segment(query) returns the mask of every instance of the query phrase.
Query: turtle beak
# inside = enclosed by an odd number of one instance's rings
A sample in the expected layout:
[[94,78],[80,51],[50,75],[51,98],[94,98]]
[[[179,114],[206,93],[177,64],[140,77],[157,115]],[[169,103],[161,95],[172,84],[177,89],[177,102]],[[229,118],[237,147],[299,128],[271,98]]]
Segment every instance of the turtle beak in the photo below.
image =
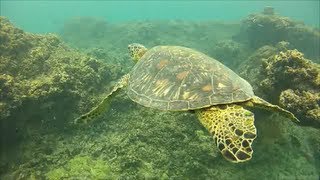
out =
[[128,46],[128,51],[131,58],[134,59],[134,48],[131,44],[129,45]]

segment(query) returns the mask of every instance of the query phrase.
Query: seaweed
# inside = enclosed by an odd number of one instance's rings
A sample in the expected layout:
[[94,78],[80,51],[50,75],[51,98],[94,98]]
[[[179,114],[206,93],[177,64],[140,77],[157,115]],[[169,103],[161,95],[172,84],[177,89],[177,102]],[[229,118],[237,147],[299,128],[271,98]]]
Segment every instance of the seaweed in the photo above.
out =
[[[189,46],[209,54],[219,53],[219,51],[235,52],[232,57],[220,52],[221,58],[229,58],[233,60],[225,63],[232,64],[235,59],[239,59],[234,66],[239,63],[241,75],[251,82],[257,94],[294,112],[301,108],[301,125],[308,122],[305,117],[316,118],[317,112],[314,108],[318,102],[308,100],[316,98],[318,80],[314,78],[318,71],[314,63],[307,60],[299,51],[293,50],[292,44],[284,42],[259,48],[246,61],[245,57],[250,54],[249,48],[239,42],[227,41],[237,29],[238,25],[228,25],[213,23],[190,23],[182,21],[170,21],[167,26],[162,22],[133,22],[114,25],[105,23],[94,30],[105,32],[92,42],[90,34],[80,44],[81,52],[71,48],[55,35],[38,35],[24,32],[13,26],[8,20],[0,18],[1,39],[9,39],[0,51],[1,62],[0,66],[1,110],[1,135],[6,138],[1,143],[0,179],[61,179],[65,178],[110,179],[221,179],[254,178],[259,177],[271,179],[317,179],[320,171],[318,159],[320,146],[319,129],[315,126],[300,126],[275,115],[267,114],[261,111],[255,112],[258,136],[253,144],[254,156],[249,162],[236,165],[226,161],[220,155],[211,136],[201,125],[192,112],[165,112],[143,107],[133,102],[122,92],[113,99],[111,107],[99,120],[87,126],[67,126],[77,115],[87,111],[105,95],[113,81],[130,70],[131,65],[126,52],[127,43],[138,41],[151,47],[162,43]],[[75,47],[79,39],[77,35],[69,38],[68,43]],[[307,103],[301,104],[289,102],[299,98]],[[296,78],[296,83],[287,83],[292,79]],[[80,27],[87,25],[85,21],[80,23]],[[88,27],[96,23],[87,22]],[[7,30],[2,32],[4,25]]]
[[53,169],[46,173],[46,178],[54,180],[59,179],[68,179],[73,178],[78,179],[113,179],[115,178],[107,162],[101,159],[95,159],[89,156],[76,156],[71,159],[62,167],[60,167]]
[[319,126],[319,106],[320,69],[320,65],[309,60],[304,57],[304,54],[295,49],[293,50],[287,49],[289,45],[288,43],[282,42],[275,47],[265,46],[257,50],[241,68],[242,73],[241,74],[253,84],[258,95],[260,95],[274,103],[278,104],[296,114],[301,119],[302,124]]
[[244,46],[244,45],[232,40],[225,40],[221,41],[218,41],[213,48],[212,53],[211,51],[212,57],[213,57],[217,58],[220,62],[220,60],[228,67],[232,69],[236,69],[246,58],[249,54],[249,52],[248,48]]
[[[133,43],[139,43],[143,44],[148,48],[158,45],[178,45],[190,47],[212,55],[216,43],[226,39],[231,39],[232,35],[238,32],[240,25],[237,23],[226,23],[214,21],[192,22],[180,20],[160,21],[137,21],[121,23],[109,23],[105,20],[105,26],[95,26],[104,20],[97,18],[79,17],[67,20],[64,27],[60,30],[60,34],[64,41],[72,46],[83,50],[88,49],[99,49],[107,51],[109,55],[114,56],[126,66],[131,66],[128,63],[127,49],[127,45]],[[89,33],[96,32],[105,33],[98,39]],[[126,57],[126,61],[122,61],[120,60]],[[84,29],[80,31],[77,29]]]
[[0,50],[0,58],[1,62],[0,67],[0,112],[1,136],[11,137],[1,142],[1,147],[7,147],[9,152],[12,144],[15,140],[19,142],[23,141],[24,137],[31,135],[44,127],[48,131],[58,130],[68,125],[78,113],[90,107],[84,105],[92,104],[98,101],[99,97],[94,96],[94,93],[98,93],[102,96],[111,82],[120,76],[120,68],[114,65],[107,64],[80,52],[70,48],[61,41],[58,36],[52,34],[44,35],[38,35],[25,32],[15,27],[5,17],[0,17],[0,37],[1,41]]
[[241,29],[238,35],[234,36],[239,40],[248,44],[252,48],[257,49],[263,46],[268,45],[274,46],[279,42],[284,41],[288,42],[297,49],[301,51],[309,58],[310,58],[316,62],[320,61],[319,56],[320,58],[319,48],[320,50],[320,33],[319,29],[308,26],[301,22],[280,15],[267,8],[272,9],[271,7],[267,7],[262,13],[256,13],[248,15],[249,16],[242,20]]

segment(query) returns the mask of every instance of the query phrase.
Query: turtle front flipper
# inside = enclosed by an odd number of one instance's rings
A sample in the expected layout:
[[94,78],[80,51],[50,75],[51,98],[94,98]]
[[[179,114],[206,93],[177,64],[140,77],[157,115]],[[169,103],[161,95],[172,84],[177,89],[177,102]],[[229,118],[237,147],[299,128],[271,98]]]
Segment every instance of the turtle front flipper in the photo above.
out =
[[294,114],[289,111],[282,108],[276,105],[274,105],[264,100],[263,99],[256,96],[255,95],[252,99],[244,103],[244,105],[250,108],[255,107],[256,107],[267,110],[275,112],[278,112],[279,114],[292,120],[295,122],[300,122],[295,116]]
[[253,141],[256,137],[256,129],[254,125],[254,114],[238,105],[220,105],[218,106],[213,106],[209,108],[199,110],[197,113],[198,118],[207,130],[212,134],[218,148],[226,159],[232,162],[236,163],[248,161],[252,158],[253,151],[251,146]]
[[126,74],[119,80],[113,88],[111,92],[95,107],[90,111],[89,112],[82,115],[76,119],[75,119],[74,123],[77,124],[86,124],[94,120],[103,113],[107,111],[109,108],[110,102],[112,97],[113,97],[118,93],[120,89],[128,85],[129,74]]

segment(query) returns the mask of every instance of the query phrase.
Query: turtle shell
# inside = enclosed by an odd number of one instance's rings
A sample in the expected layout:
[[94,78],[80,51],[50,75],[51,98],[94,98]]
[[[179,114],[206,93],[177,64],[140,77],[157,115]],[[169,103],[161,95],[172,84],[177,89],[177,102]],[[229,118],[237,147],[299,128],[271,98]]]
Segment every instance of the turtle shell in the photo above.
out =
[[156,46],[146,52],[134,67],[130,74],[127,93],[132,100],[144,106],[164,110],[174,110],[172,111],[199,109],[213,105],[241,102],[251,99],[254,95],[251,85],[227,67],[218,61],[200,52],[189,48],[177,46]]

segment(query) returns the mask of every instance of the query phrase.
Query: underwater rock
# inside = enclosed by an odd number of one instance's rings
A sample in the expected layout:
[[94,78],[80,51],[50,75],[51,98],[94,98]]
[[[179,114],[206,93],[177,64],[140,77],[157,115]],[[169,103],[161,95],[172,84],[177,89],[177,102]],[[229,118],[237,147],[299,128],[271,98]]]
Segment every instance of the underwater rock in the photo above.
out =
[[86,53],[90,56],[93,57],[97,58],[98,59],[111,59],[109,54],[108,51],[104,50],[106,49],[98,48],[91,48],[89,49],[88,49]]
[[311,59],[315,62],[320,63],[320,30],[302,24],[298,24],[294,27],[289,29],[288,34],[288,40],[294,47],[298,49],[305,54],[306,57]]
[[242,20],[242,35],[246,37],[249,43],[250,47],[254,48],[258,48],[264,45],[273,45],[281,41],[287,40],[288,34],[288,29],[294,27],[296,24],[296,22],[287,17],[284,17],[276,15],[272,15],[261,13],[257,13],[253,14],[250,14],[249,16]]
[[65,21],[65,22],[62,29],[59,34],[62,36],[63,40],[69,43],[70,42],[77,44],[77,47],[85,48],[89,45],[86,43],[93,44],[100,41],[99,40],[104,38],[104,37],[108,35],[107,30],[108,32],[109,25],[107,21],[105,19],[92,17],[75,17]]
[[293,91],[292,89],[287,89],[289,90],[282,91],[279,98],[279,102],[281,106],[286,107],[289,111],[294,111],[297,116],[303,117],[305,116],[306,123],[315,124],[320,124],[320,92],[312,93],[309,91],[301,91],[297,90]]
[[9,20],[3,17],[0,17],[1,18],[0,25],[1,23],[0,30],[1,28],[0,35],[0,55],[3,56],[13,56],[17,57],[22,54],[26,53],[26,52],[31,45],[31,42],[32,36],[25,34],[22,30],[17,28],[13,28],[13,26],[9,21]]
[[[44,134],[38,141],[34,141],[24,144],[23,154],[28,154],[15,169],[19,170],[14,174],[28,178],[35,172],[39,172],[36,179],[78,176],[93,177],[99,177],[99,179],[107,179],[111,176],[115,179],[156,179],[160,177],[164,179],[236,179],[244,174],[248,176],[255,176],[258,171],[260,176],[276,179],[283,172],[289,172],[295,177],[307,173],[314,178],[317,172],[313,163],[306,160],[300,151],[304,152],[306,157],[312,160],[314,157],[312,153],[316,153],[320,144],[319,137],[319,129],[297,126],[292,122],[277,118],[258,115],[256,124],[260,126],[257,141],[254,145],[256,153],[251,162],[236,165],[226,161],[220,156],[212,138],[199,122],[194,114],[187,112],[165,112],[143,107],[127,99],[116,97],[112,104],[112,109],[104,116],[103,120],[93,124],[89,127],[74,130],[69,133]],[[89,175],[90,167],[94,168],[93,174]],[[310,143],[304,139],[310,139]],[[267,129],[272,132],[266,133]],[[301,170],[296,171],[297,167]],[[291,143],[290,136],[293,139]],[[51,150],[47,150],[49,146]],[[269,171],[271,167],[273,171]]]
[[[60,31],[62,38],[68,43],[75,47],[83,49],[94,48],[106,49],[110,52],[115,52],[115,55],[121,59],[127,54],[127,45],[135,42],[144,44],[147,47],[152,47],[158,45],[178,45],[190,47],[200,50],[205,53],[210,52],[214,43],[226,39],[230,39],[234,34],[238,32],[240,25],[239,23],[227,23],[212,21],[203,21],[203,22],[176,20],[160,21],[162,20],[154,21],[136,21],[106,24],[106,26],[94,26],[93,23],[101,20],[93,18],[80,18],[67,20],[64,27]],[[105,34],[99,38],[97,38],[90,32],[95,32],[97,31],[101,31]],[[83,26],[84,32],[78,30]]]
[[274,8],[270,6],[266,6],[263,10],[262,14],[269,15],[274,15],[275,14],[274,9]]
[[301,22],[296,21],[284,16],[276,15],[271,8],[265,8],[263,12],[259,13],[251,14],[242,21],[241,30],[239,34],[234,37],[237,38],[241,41],[245,42],[252,48],[257,49],[265,45],[275,45],[281,41],[286,41],[290,43],[294,48],[298,49],[304,53],[307,57],[317,62],[320,62],[320,43],[320,30],[315,28],[310,27],[305,25]]
[[[131,101],[123,94],[119,94],[112,103],[112,108],[105,115],[102,120],[83,128],[61,128],[60,132],[52,131],[53,127],[45,123],[40,125],[41,132],[30,135],[25,132],[23,142],[13,150],[16,161],[6,164],[1,158],[0,169],[0,179],[69,179],[79,177],[85,179],[235,179],[241,177],[267,177],[271,179],[283,178],[292,179],[305,176],[318,178],[318,166],[306,159],[315,159],[319,157],[319,131],[314,128],[296,126],[291,122],[275,118],[263,116],[257,118],[257,126],[264,122],[275,121],[267,129],[263,124],[259,130],[259,136],[255,144],[255,155],[251,161],[245,164],[237,165],[225,161],[220,155],[211,136],[201,125],[193,113],[185,112],[165,112],[143,107]],[[1,62],[15,62],[12,67],[2,66],[1,72],[8,68],[15,68],[20,71],[16,74],[10,71],[0,78],[0,87],[7,90],[3,97],[10,99],[12,93],[17,95],[22,104],[31,106],[28,112],[25,106],[18,105],[22,112],[12,110],[13,114],[18,113],[20,117],[9,119],[17,122],[24,118],[20,116],[34,114],[38,107],[44,105],[53,108],[53,115],[60,115],[60,120],[67,121],[78,108],[82,112],[87,111],[97,99],[102,99],[100,94],[107,92],[106,87],[109,82],[119,75],[119,68],[103,64],[95,59],[66,47],[60,43],[56,46],[34,42],[35,46],[48,46],[49,52],[35,51],[45,55],[33,54],[37,62],[22,56],[22,61],[0,54]],[[251,58],[252,62],[244,62],[251,70],[261,66],[261,60],[254,57],[267,58],[282,51],[286,52],[288,44],[284,42],[278,47],[267,46],[258,50]],[[279,127],[278,133],[271,134],[273,140],[260,141],[264,137],[263,130],[273,129]],[[50,111],[33,117],[36,121],[43,118],[49,121],[54,120],[49,118]],[[93,50],[91,54],[99,58],[104,58],[104,51]],[[282,134],[279,122],[285,123],[285,130],[291,133]],[[34,62],[30,65],[30,71],[24,72],[23,69],[28,61]],[[37,65],[43,67],[46,71],[37,71]],[[19,73],[25,73],[22,84]],[[286,137],[293,134],[293,143]],[[301,156],[300,149],[304,150],[305,156]],[[272,145],[264,145],[265,142],[272,142]],[[263,72],[261,78],[268,77]],[[62,111],[55,110],[60,106]],[[39,39],[46,39],[46,35]],[[20,96],[27,98],[28,100],[20,98]],[[110,62],[107,57],[105,61]],[[93,95],[98,94],[99,98]],[[313,137],[308,141],[309,136]],[[310,152],[315,152],[315,156]]]
[[[0,119],[10,116],[11,109],[13,109],[20,105],[21,103],[20,97],[21,95],[19,90],[20,88],[19,84],[14,82],[14,78],[12,76],[5,74],[0,74],[0,113]],[[6,102],[4,101],[5,99],[6,101]]]
[[235,41],[231,40],[222,40],[224,41],[220,41],[215,44],[211,53],[213,57],[220,61],[224,64],[230,68],[235,69],[238,65],[242,63],[243,59],[244,59],[248,56],[247,55],[248,50],[241,44]]
[[[52,34],[42,35],[27,33],[15,27],[5,17],[0,17],[0,61],[0,111],[1,129],[2,133],[10,131],[14,134],[16,127],[25,130],[29,127],[33,130],[45,125],[65,126],[77,110],[83,110],[87,108],[86,104],[94,103],[99,97],[93,96],[96,94],[103,95],[110,82],[118,78],[120,71],[118,67],[105,64],[91,57],[76,51],[68,47],[56,36]],[[0,135],[7,137],[4,133]]]
[[320,104],[319,98],[320,88],[320,65],[305,58],[303,54],[297,50],[288,50],[285,48],[289,45],[283,42],[275,47],[269,46],[265,46],[257,50],[241,68],[241,75],[251,82],[255,88],[255,92],[258,94],[274,103],[279,104],[286,109],[296,114],[301,121],[301,124],[307,125],[320,126],[319,115],[318,117]]

